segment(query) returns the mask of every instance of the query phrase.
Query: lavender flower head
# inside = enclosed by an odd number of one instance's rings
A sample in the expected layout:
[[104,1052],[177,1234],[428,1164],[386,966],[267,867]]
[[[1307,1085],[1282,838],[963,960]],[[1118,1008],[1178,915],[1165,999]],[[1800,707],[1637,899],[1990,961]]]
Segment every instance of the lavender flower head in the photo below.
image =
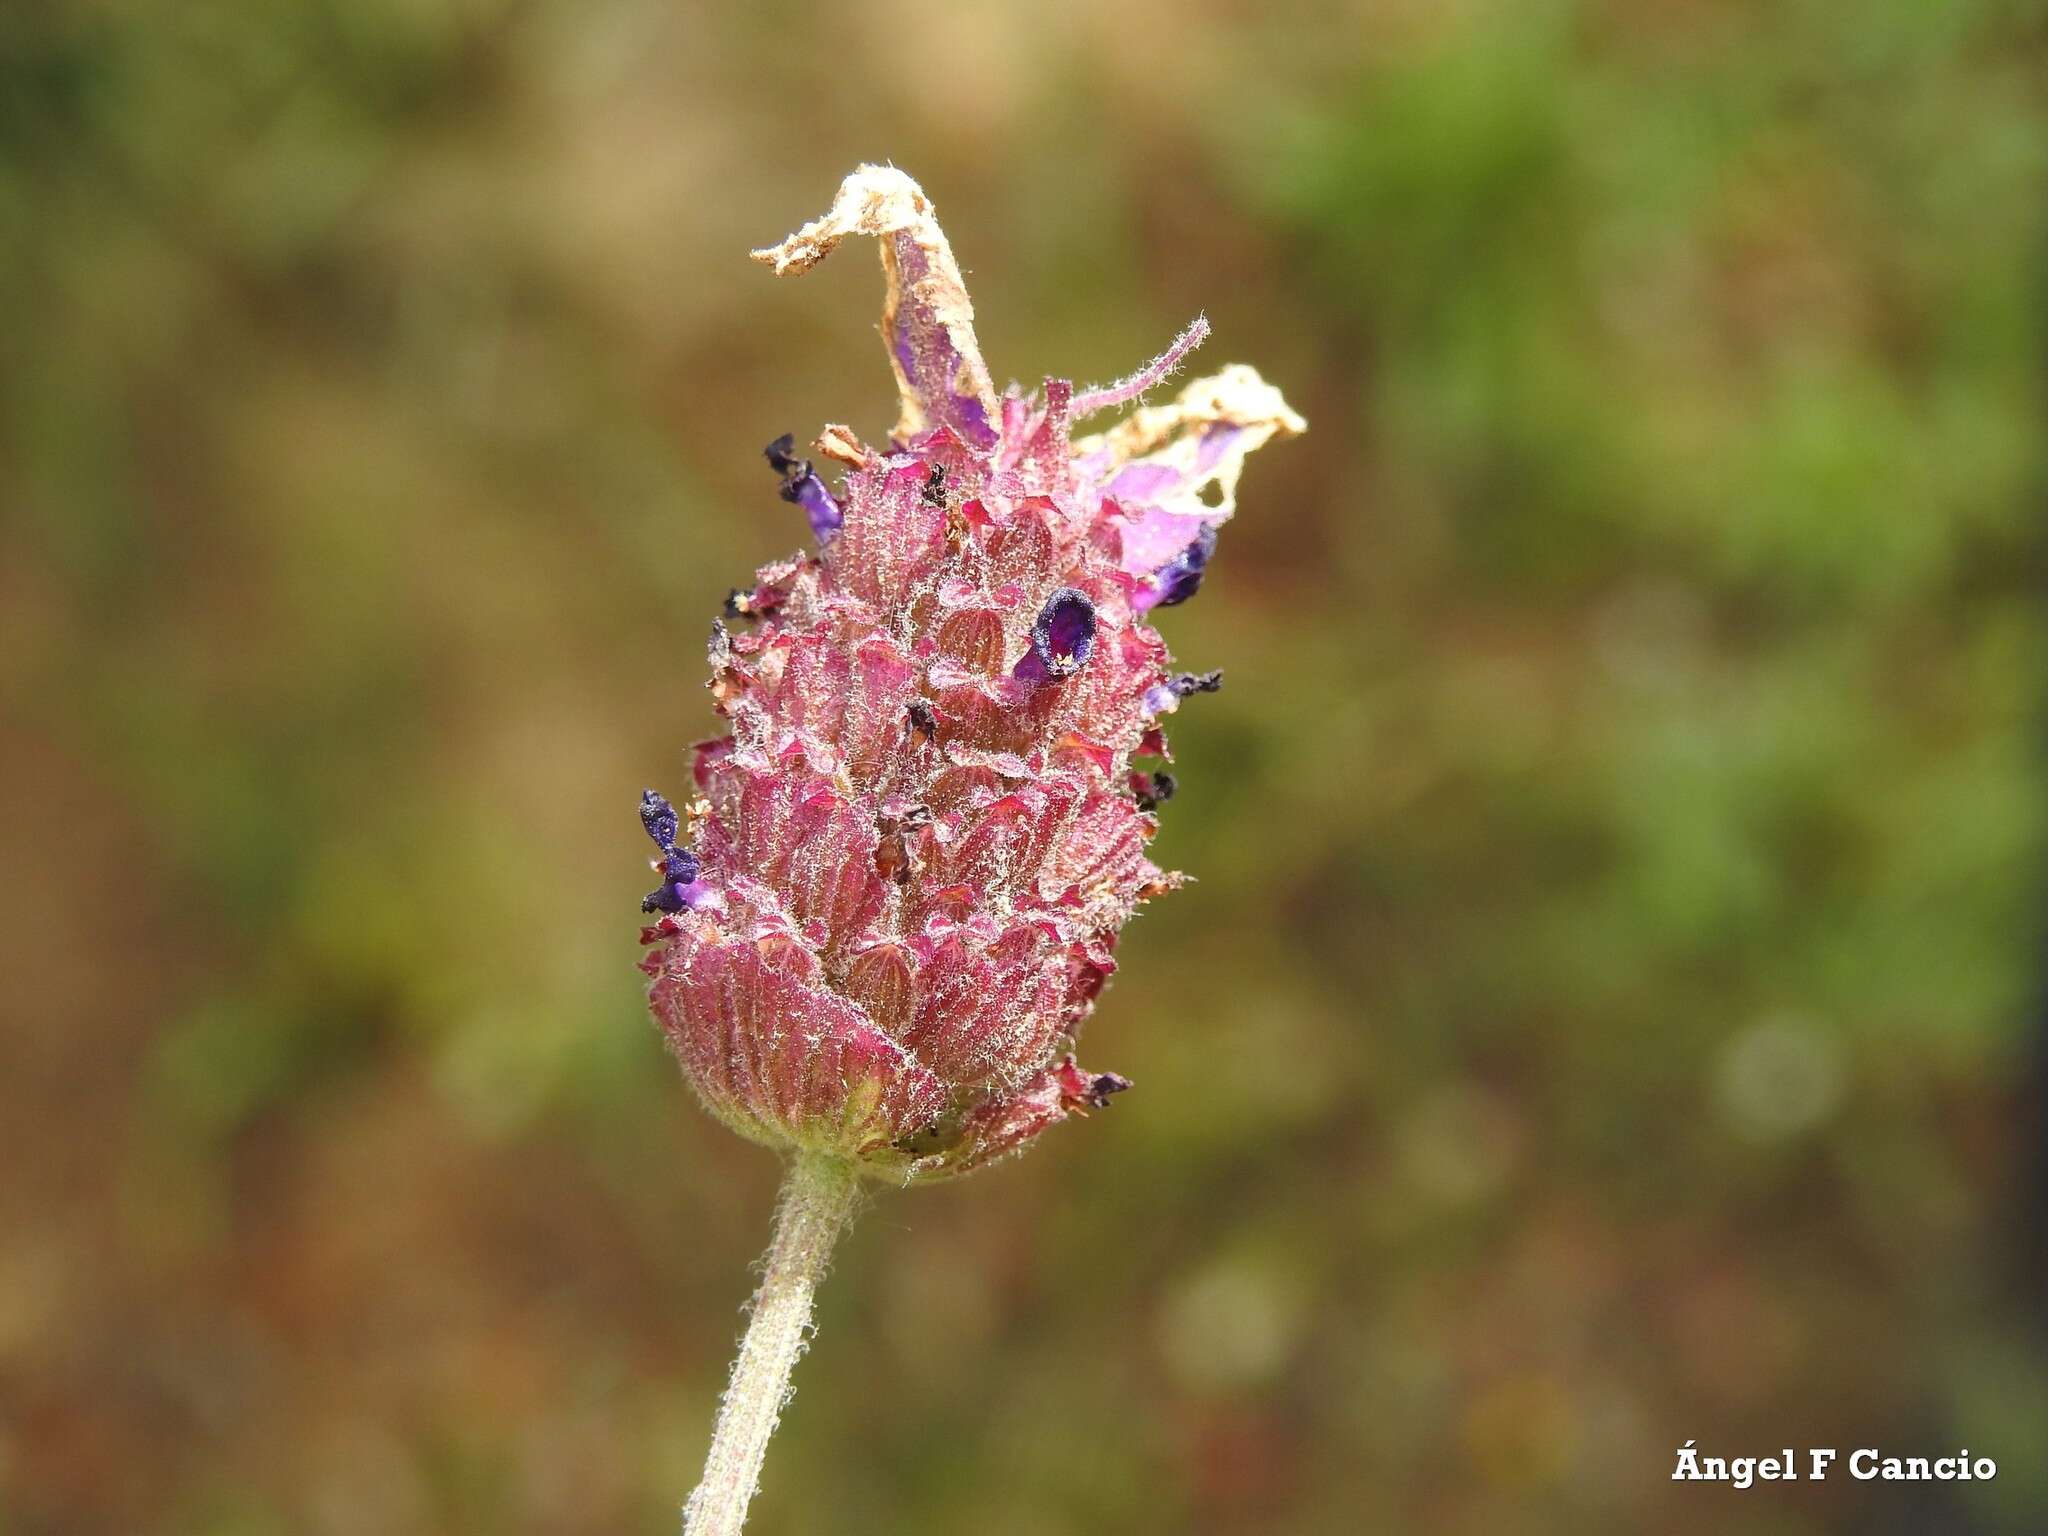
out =
[[979,351],[961,275],[924,193],[902,172],[867,165],[846,179],[828,213],[756,257],[780,274],[803,273],[855,233],[879,240],[887,289],[882,328],[902,404],[888,443],[870,448],[843,426],[826,426],[812,452],[842,468],[837,492],[787,437],[766,449],[784,497],[804,510],[818,549],[763,568],[712,636],[710,689],[727,733],[695,748],[695,793],[679,811],[650,790],[641,809],[661,882],[646,899],[650,1007],[688,1077],[714,1115],[758,1141],[851,1160],[871,1175],[900,1183],[978,1168],[1129,1085],[1076,1064],[1075,1039],[1112,971],[1118,934],[1139,903],[1178,883],[1145,857],[1171,777],[1133,764],[1167,755],[1158,717],[1219,679],[1169,674],[1167,645],[1144,617],[1196,594],[1249,453],[1306,425],[1251,368],[1236,365],[1187,386],[1173,403],[1137,408],[1103,433],[1075,438],[1077,422],[1130,403],[1164,380],[1208,332],[1199,318],[1159,360],[1119,384],[1079,393],[1064,379],[997,395]]

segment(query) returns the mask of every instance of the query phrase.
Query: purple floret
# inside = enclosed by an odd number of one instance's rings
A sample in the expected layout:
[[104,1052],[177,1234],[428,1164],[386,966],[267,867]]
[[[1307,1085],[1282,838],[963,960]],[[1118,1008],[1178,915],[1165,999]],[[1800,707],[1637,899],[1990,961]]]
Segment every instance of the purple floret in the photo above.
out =
[[1147,689],[1142,699],[1143,712],[1149,717],[1177,709],[1180,700],[1194,694],[1219,692],[1223,684],[1223,674],[1220,669],[1203,673],[1178,673]]
[[666,853],[673,849],[679,826],[678,817],[671,803],[652,789],[643,790],[640,813],[644,828],[659,849]]
[[702,905],[702,900],[692,898],[702,890],[699,860],[687,849],[670,849],[661,867],[662,884],[643,899],[642,912],[677,912]]
[[671,803],[650,788],[644,791],[640,812],[643,826],[663,856],[660,866],[662,884],[643,898],[642,912],[676,913],[710,904],[717,896],[700,881],[701,863],[689,849],[676,847],[675,840],[679,830],[679,819]]
[[1059,589],[1046,603],[1031,628],[1031,648],[1013,670],[1015,676],[1026,681],[1041,682],[1071,677],[1085,665],[1093,650],[1097,625],[1095,606],[1086,594],[1072,587]]
[[1136,598],[1133,605],[1141,612],[1157,607],[1171,607],[1186,601],[1198,592],[1207,565],[1215,550],[1217,538],[1214,528],[1204,527],[1192,542],[1153,575],[1151,591]]
[[843,509],[814,470],[811,461],[794,457],[794,434],[785,434],[764,448],[764,457],[783,479],[780,494],[784,500],[803,507],[815,538],[822,542],[839,531],[844,521]]
[[843,524],[843,510],[816,473],[808,470],[801,476],[785,482],[780,493],[784,500],[800,505],[805,511],[814,536],[821,541],[837,533]]

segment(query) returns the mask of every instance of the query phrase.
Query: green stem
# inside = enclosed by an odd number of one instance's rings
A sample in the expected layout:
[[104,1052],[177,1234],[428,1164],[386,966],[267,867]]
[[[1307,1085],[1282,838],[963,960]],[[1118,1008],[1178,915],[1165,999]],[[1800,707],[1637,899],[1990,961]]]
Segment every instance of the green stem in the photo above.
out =
[[756,1488],[767,1445],[790,1393],[790,1373],[806,1345],[815,1288],[822,1278],[835,1242],[859,1205],[859,1177],[850,1161],[803,1151],[794,1156],[786,1176],[760,1284],[752,1303],[752,1313],[719,1411],[702,1480],[683,1509],[683,1536],[737,1536]]

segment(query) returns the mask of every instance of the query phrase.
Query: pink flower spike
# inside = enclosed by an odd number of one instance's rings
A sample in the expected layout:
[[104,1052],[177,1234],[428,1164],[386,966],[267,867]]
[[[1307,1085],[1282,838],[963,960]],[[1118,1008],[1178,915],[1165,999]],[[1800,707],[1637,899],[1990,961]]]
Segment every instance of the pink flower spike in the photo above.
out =
[[1174,781],[1150,763],[1167,752],[1158,720],[1214,680],[1170,673],[1168,648],[1146,614],[1191,597],[1206,571],[1247,454],[1305,425],[1251,368],[1231,367],[1077,445],[1072,420],[1134,401],[1167,378],[1210,333],[1200,315],[1161,357],[1117,384],[1081,393],[1052,378],[1036,400],[993,390],[958,264],[925,194],[899,170],[865,165],[846,179],[826,214],[755,257],[782,274],[804,273],[854,234],[879,241],[886,289],[881,326],[901,405],[886,452],[865,447],[847,427],[827,427],[810,451],[781,438],[766,453],[819,540],[816,552],[769,566],[733,594],[710,648],[710,695],[727,731],[694,751],[694,800],[677,807],[650,791],[641,806],[663,883],[646,900],[650,1008],[689,1080],[715,1115],[749,1137],[899,1184],[960,1174],[1018,1150],[1048,1127],[1106,1105],[1125,1080],[1073,1066],[1073,1047],[1111,971],[1118,934],[1140,904],[1178,884],[1144,855]]

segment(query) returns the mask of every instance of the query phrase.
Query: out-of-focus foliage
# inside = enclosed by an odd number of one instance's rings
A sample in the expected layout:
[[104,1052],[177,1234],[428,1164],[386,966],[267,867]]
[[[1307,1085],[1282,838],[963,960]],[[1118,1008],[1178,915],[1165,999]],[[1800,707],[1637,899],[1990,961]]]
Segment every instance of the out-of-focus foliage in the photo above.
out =
[[[1110,1112],[962,1186],[878,1200],[840,1260],[756,1516],[762,1531],[1598,1531],[2040,1530],[2048,1509],[2036,1171],[2028,1158],[2045,795],[2038,754],[2048,10],[2023,3],[1517,3],[678,6],[662,0],[370,0],[272,5],[107,3],[0,8],[0,902],[0,1531],[219,1535],[668,1530],[700,1458],[776,1169],[692,1109],[642,1012],[635,960],[642,783],[679,784],[685,743],[707,730],[700,638],[726,587],[799,541],[758,445],[836,419],[879,434],[892,408],[865,260],[778,285],[743,258],[817,210],[856,159],[893,159],[924,181],[963,257],[997,372],[1116,376],[1207,307],[1212,361],[1253,360],[1312,420],[1308,440],[1261,456],[1202,597],[1164,624],[1191,666],[1226,665],[1230,688],[1183,710],[1162,857],[1200,876],[1133,929],[1088,1055],[1140,1084]],[[1991,1485],[1707,1487],[1668,1480],[1682,1441],[1728,1455],[1813,1445],[1996,1456]]]

